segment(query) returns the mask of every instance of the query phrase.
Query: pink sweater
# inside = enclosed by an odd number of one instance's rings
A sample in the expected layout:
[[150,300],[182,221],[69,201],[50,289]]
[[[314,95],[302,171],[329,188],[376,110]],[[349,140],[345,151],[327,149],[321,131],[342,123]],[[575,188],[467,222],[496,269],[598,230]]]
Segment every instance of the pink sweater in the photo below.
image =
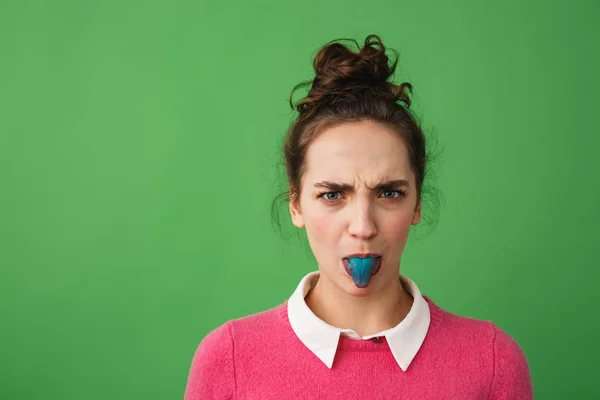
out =
[[341,337],[332,368],[327,368],[296,336],[287,318],[287,302],[263,312],[227,322],[208,334],[200,344],[192,360],[184,400],[240,399],[249,400],[342,399],[385,399],[528,400],[533,399],[532,383],[527,361],[520,347],[514,339],[491,322],[462,317],[439,308],[432,300],[424,296],[430,306],[431,324],[422,346],[406,372],[398,366],[384,338],[379,342]]

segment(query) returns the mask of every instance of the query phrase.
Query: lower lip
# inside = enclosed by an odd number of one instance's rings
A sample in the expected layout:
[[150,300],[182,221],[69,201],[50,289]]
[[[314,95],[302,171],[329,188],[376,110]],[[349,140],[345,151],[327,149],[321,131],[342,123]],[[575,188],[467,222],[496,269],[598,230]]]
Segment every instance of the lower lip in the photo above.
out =
[[[383,257],[379,256],[376,261],[376,265],[371,275],[372,276],[374,276],[379,273],[380,270],[382,265],[382,258]],[[347,259],[345,257],[343,260],[342,258],[343,265],[345,270],[349,276],[352,276],[350,269],[350,267]]]

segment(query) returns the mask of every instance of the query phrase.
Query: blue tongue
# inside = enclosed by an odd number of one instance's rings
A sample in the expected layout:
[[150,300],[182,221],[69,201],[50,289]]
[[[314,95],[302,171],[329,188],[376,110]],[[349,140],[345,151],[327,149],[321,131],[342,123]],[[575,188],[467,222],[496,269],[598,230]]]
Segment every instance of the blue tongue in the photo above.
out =
[[376,258],[372,257],[362,258],[354,257],[352,258],[348,258],[348,262],[350,267],[350,271],[356,286],[360,288],[364,288],[368,286],[371,276],[374,267],[376,263]]

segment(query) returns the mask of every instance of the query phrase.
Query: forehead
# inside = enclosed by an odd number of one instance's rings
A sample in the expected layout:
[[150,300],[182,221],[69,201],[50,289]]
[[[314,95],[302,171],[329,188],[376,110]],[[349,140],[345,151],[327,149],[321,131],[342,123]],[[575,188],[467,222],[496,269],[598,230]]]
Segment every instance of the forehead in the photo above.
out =
[[384,125],[370,121],[347,123],[330,128],[320,133],[310,145],[307,151],[305,176],[309,182],[313,182],[324,179],[349,183],[359,181],[369,184],[374,184],[381,180],[398,178],[409,179],[412,173],[407,148],[399,135]]

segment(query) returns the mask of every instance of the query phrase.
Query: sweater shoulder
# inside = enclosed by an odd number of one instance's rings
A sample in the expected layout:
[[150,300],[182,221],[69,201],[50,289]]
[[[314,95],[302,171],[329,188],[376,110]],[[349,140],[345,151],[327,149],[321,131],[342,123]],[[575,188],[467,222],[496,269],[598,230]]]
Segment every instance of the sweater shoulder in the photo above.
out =
[[250,315],[227,321],[209,332],[202,340],[197,348],[192,361],[185,393],[185,400],[192,400],[210,398],[233,398],[237,389],[237,363],[256,354],[263,348],[260,344],[270,337],[264,333],[277,332],[278,327],[284,326],[280,321],[284,304]]
[[464,338],[476,338],[478,342],[486,346],[490,349],[494,346],[498,352],[517,353],[522,352],[521,348],[515,339],[491,320],[479,319],[457,314],[441,308],[427,297],[430,306],[432,321],[443,331],[451,331],[453,335],[457,335]]
[[454,354],[474,360],[473,355],[479,355],[481,361],[480,365],[489,377],[490,383],[489,400],[523,399],[528,400],[533,399],[533,392],[529,367],[524,352],[515,338],[510,335],[491,320],[485,320],[459,315],[443,309],[428,299],[435,331],[444,342],[452,343],[452,351],[460,350]]
[[496,335],[496,326],[491,320],[485,320],[457,314],[440,307],[430,299],[426,297],[430,307],[431,321],[429,334],[430,338],[436,345],[444,343],[443,349],[447,349],[450,353],[471,359],[473,359],[475,355],[479,355],[480,361],[491,368],[493,361],[493,346]]
[[475,318],[457,314],[440,307],[428,297],[424,296],[429,304],[432,324],[433,328],[443,334],[450,334],[457,339],[467,340],[474,344],[473,339],[475,339],[475,343],[479,343],[491,347],[496,333],[495,329],[496,325],[492,321]]
[[494,360],[493,381],[489,398],[492,400],[517,399],[529,400],[533,399],[533,389],[530,370],[526,357],[522,348],[515,339],[495,324],[493,324],[494,334],[493,348]]
[[207,398],[230,398],[234,395],[236,383],[235,381],[234,348],[231,329],[231,323],[227,322],[207,334],[197,347],[190,366],[186,388],[184,396],[185,400],[193,400]]
[[282,333],[278,330],[283,329],[285,320],[284,316],[287,310],[287,301],[269,309],[258,312],[228,321],[231,325],[235,341],[244,340],[259,340],[264,337],[266,331],[276,334]]

